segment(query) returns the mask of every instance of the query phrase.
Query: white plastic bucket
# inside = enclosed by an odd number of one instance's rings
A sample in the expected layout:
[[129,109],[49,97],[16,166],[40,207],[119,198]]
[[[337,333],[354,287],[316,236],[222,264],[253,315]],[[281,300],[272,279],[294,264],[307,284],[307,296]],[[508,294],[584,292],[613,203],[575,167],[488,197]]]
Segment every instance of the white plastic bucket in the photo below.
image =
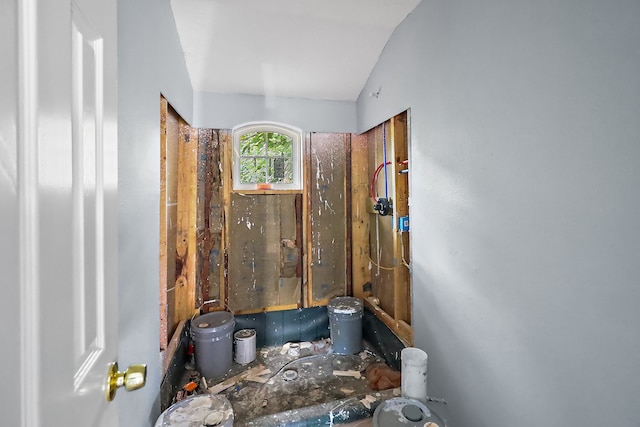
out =
[[427,399],[427,363],[428,357],[426,352],[418,348],[412,347],[406,347],[401,352],[401,389],[403,397],[415,399],[425,403]]
[[235,361],[240,364],[247,364],[256,359],[256,331],[252,329],[243,329],[238,331],[234,334],[235,346]]

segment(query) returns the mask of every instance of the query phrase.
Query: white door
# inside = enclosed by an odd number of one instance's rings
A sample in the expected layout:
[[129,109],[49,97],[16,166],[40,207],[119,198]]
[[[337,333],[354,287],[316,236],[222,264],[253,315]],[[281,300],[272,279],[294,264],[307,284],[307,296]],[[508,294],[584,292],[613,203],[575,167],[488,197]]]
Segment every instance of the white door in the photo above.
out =
[[9,203],[4,210],[0,254],[8,273],[7,296],[1,307],[0,322],[7,325],[2,332],[12,346],[8,367],[2,366],[8,377],[3,394],[13,406],[2,407],[7,417],[0,424],[22,426],[118,426],[116,402],[106,403],[104,387],[108,365],[117,356],[117,183],[117,53],[116,0],[3,0],[1,23],[9,40],[0,44],[2,57],[0,95],[7,96],[0,124],[0,193]]

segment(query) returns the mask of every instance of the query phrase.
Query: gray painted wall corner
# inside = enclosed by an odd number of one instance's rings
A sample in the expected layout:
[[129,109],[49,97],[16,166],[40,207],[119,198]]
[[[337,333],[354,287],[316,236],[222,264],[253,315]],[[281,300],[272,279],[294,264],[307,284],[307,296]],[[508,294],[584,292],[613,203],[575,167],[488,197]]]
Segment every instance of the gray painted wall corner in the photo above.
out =
[[160,151],[160,94],[164,95],[185,120],[191,122],[193,118],[193,94],[169,1],[135,0],[120,0],[118,4],[119,152],[119,283],[120,336],[119,361],[121,366],[145,362],[148,366],[148,379],[145,387],[132,393],[123,394],[118,398],[120,427],[153,425],[160,413],[159,394],[162,373],[159,355],[159,259],[159,231]]
[[[358,101],[358,126],[362,132],[407,107],[411,107],[410,208],[416,344],[429,352],[429,394],[447,399],[445,414],[455,427],[498,426],[535,426],[541,421],[558,427],[597,423],[608,425],[640,425],[640,413],[635,409],[640,391],[639,336],[634,329],[640,322],[637,255],[640,251],[640,230],[635,221],[640,213],[639,174],[640,58],[638,54],[640,3],[622,0],[611,3],[568,1],[563,3],[423,1],[392,36]],[[367,94],[380,87],[378,99]]]

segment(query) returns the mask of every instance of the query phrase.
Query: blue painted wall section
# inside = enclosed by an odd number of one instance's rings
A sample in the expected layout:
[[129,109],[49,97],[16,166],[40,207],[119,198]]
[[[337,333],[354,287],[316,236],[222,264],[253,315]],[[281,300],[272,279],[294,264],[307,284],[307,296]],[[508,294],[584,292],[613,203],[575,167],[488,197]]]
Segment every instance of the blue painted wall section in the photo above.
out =
[[236,330],[245,329],[256,329],[256,346],[258,347],[282,345],[287,342],[310,341],[329,337],[329,329],[328,316],[326,307],[309,308],[283,311],[261,313],[235,316]]

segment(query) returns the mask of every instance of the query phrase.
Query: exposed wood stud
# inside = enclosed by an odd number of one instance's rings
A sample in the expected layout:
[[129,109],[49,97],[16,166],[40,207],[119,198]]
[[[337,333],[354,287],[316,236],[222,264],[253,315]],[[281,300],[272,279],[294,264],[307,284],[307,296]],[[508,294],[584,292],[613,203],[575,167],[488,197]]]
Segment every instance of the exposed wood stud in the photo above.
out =
[[369,219],[368,208],[371,204],[369,200],[369,176],[367,136],[351,134],[351,244],[352,278],[353,296],[364,299],[370,292],[364,293],[364,285],[371,282],[371,271],[369,267]]
[[177,220],[178,186],[179,175],[178,171],[180,130],[180,117],[162,96],[160,103],[161,112],[160,165],[160,226],[159,230],[160,242],[159,266],[160,282],[160,324],[161,331],[160,348],[163,349],[176,327],[180,319],[176,317],[176,290],[175,285],[177,277],[182,273],[182,260],[177,258]]
[[212,241],[210,227],[210,216],[209,207],[212,193],[211,170],[212,131],[209,129],[198,129],[198,201],[201,202],[198,207],[198,234],[197,238],[198,242],[198,275],[200,279],[196,297],[196,305],[200,305],[205,301],[209,300],[210,288],[210,256]]
[[230,195],[232,187],[232,153],[233,145],[232,134],[230,130],[219,130],[218,133],[220,160],[219,162],[221,170],[222,188],[222,208],[221,212],[222,216],[221,240],[223,247],[221,251],[223,258],[223,268],[220,269],[220,299],[228,308],[229,304],[228,297],[229,293],[228,276],[228,253],[227,249],[230,243],[229,236],[229,223],[228,223],[230,204]]
[[197,270],[196,266],[197,254],[196,232],[197,222],[197,138],[195,134],[196,130],[191,128],[184,120],[180,119],[179,147],[178,160],[178,215],[177,222],[178,226],[176,247],[177,257],[176,268],[180,275],[176,281],[175,291],[176,307],[174,318],[176,324],[181,320],[188,318],[192,315],[195,307],[195,293],[197,277]]
[[297,194],[295,198],[296,222],[296,239],[295,244],[298,251],[298,261],[296,271],[296,276],[302,279],[303,275],[303,231],[304,218],[303,209],[303,198],[302,194]]
[[160,101],[161,135],[160,142],[160,216],[160,228],[159,232],[160,236],[159,247],[160,247],[159,296],[160,336],[160,350],[164,350],[168,346],[169,327],[167,319],[168,304],[167,299],[167,283],[168,277],[167,264],[168,260],[167,247],[167,209],[166,211],[167,197],[166,191],[167,183],[167,171],[166,158],[167,136],[167,115],[168,103],[166,99],[161,96]]
[[394,271],[394,316],[396,320],[410,321],[410,277],[409,270],[402,264],[404,239],[402,234],[398,231],[398,218],[408,215],[408,187],[407,176],[398,172],[405,168],[399,163],[408,158],[406,123],[406,112],[392,118],[390,122],[390,137],[393,156],[392,169],[395,192],[394,209],[394,224],[393,243],[395,256],[398,261],[398,267]]
[[344,137],[345,143],[345,185],[343,193],[344,194],[345,212],[345,228],[345,248],[346,258],[345,262],[346,270],[346,295],[353,296],[353,278],[352,269],[353,265],[352,260],[352,221],[353,217],[352,210],[352,162],[351,139],[351,135],[345,133]]
[[365,300],[365,305],[370,308],[375,315],[387,325],[406,346],[412,346],[414,342],[413,339],[413,328],[405,322],[401,320],[397,320],[391,316],[378,306],[372,304],[367,300]]
[[[222,286],[223,288],[224,284],[222,280],[224,268],[222,236],[224,219],[222,178],[221,165],[221,147],[219,137],[219,131],[215,130],[207,130],[211,132],[210,144],[207,150],[207,184],[209,185],[207,195],[210,197],[204,202],[208,221],[206,227],[209,231],[211,240],[209,247],[208,257],[210,262],[208,271],[209,277],[209,286],[207,300],[214,299],[220,299],[224,301]],[[224,304],[212,304],[207,307],[209,311],[212,310],[224,310]]]
[[312,245],[311,228],[312,226],[310,218],[311,206],[311,165],[311,134],[308,133],[305,138],[303,164],[304,172],[303,174],[304,178],[303,205],[304,207],[303,212],[305,220],[303,226],[304,240],[307,244],[303,258],[305,264],[303,279],[303,295],[304,307],[309,307],[313,306],[312,289],[311,261]]

